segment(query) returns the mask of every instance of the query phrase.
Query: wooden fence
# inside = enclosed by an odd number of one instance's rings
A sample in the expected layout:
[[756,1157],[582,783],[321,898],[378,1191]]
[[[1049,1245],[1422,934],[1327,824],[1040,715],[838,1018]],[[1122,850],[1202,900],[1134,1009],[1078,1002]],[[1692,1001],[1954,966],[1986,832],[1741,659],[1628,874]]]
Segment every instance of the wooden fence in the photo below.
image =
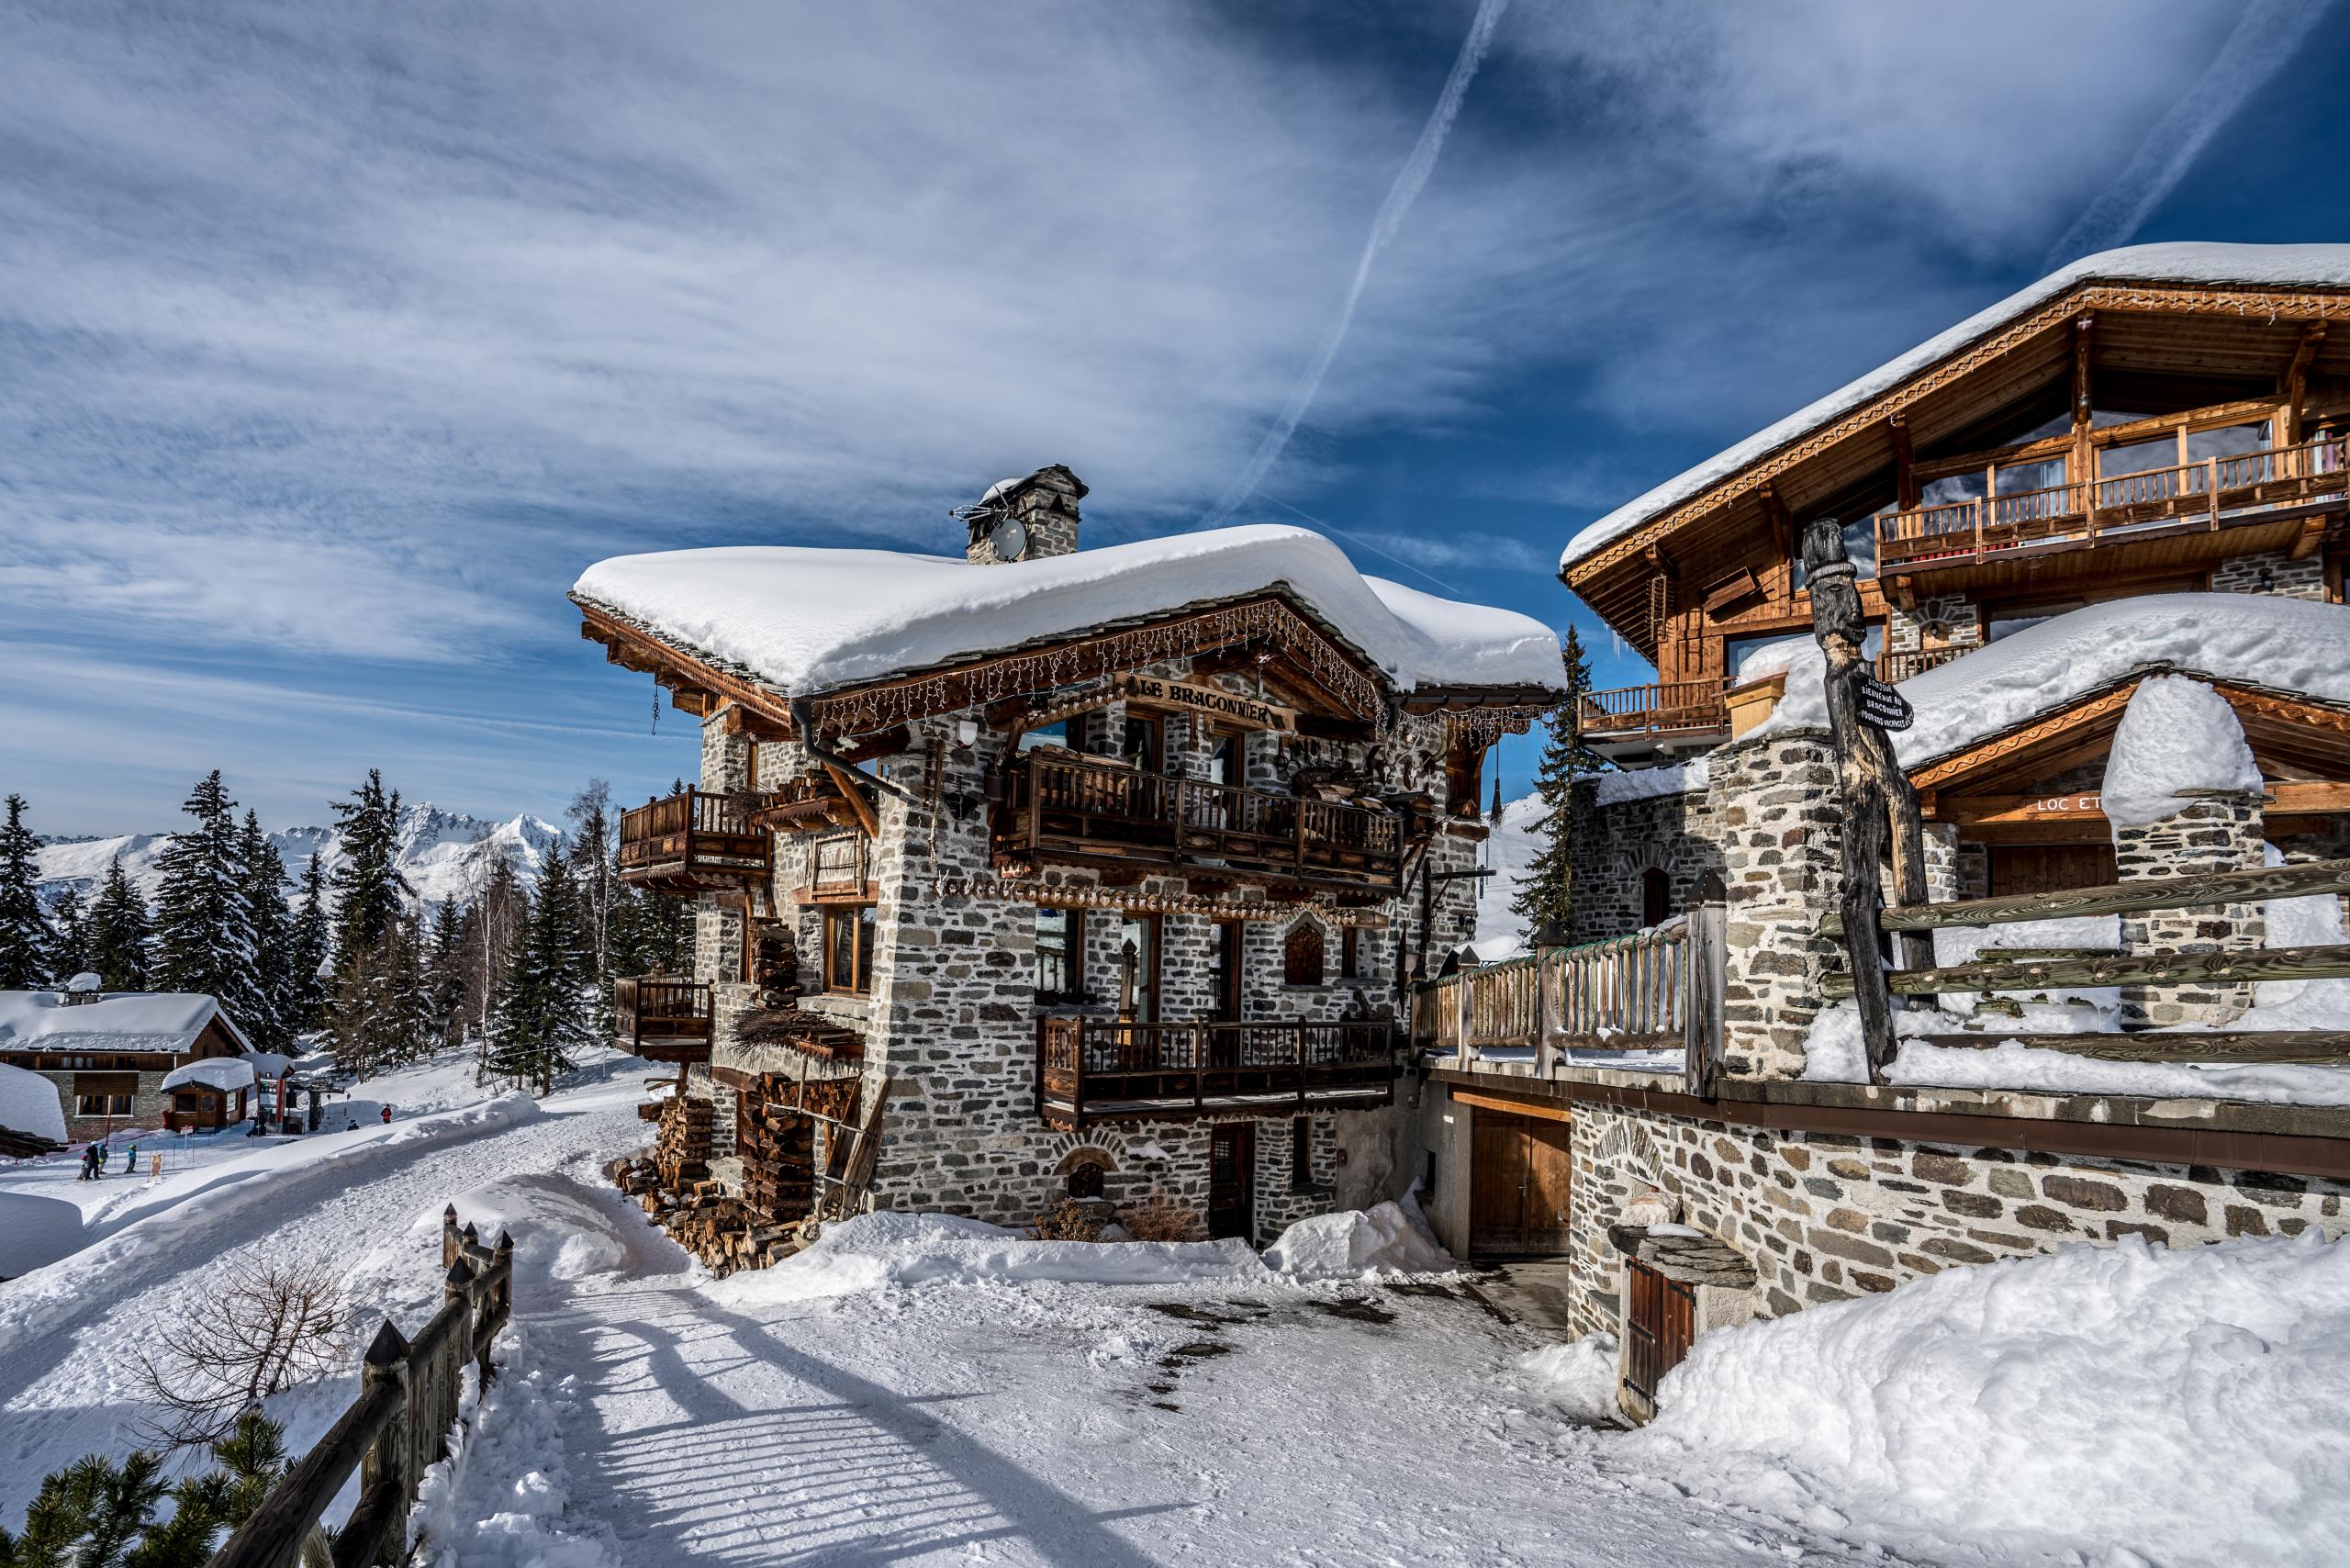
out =
[[460,1230],[453,1205],[443,1216],[444,1305],[411,1343],[386,1320],[363,1356],[361,1393],[325,1435],[285,1476],[210,1562],[209,1568],[294,1568],[332,1500],[357,1470],[362,1488],[350,1518],[330,1540],[335,1568],[402,1563],[408,1556],[405,1528],[424,1471],[444,1456],[458,1413],[464,1367],[474,1362],[485,1388],[493,1376],[490,1346],[511,1316],[513,1255],[511,1233],[486,1249],[470,1224]]
[[[2186,953],[2098,954],[2034,951],[1957,965],[1887,970],[1886,987],[1894,996],[2036,991],[2057,987],[2246,983],[2270,980],[2350,978],[2350,945],[2335,944],[2255,950]],[[2147,878],[2067,891],[1892,906],[1884,910],[1878,924],[1888,934],[2065,917],[2169,911],[2350,891],[2350,858],[2256,869]],[[2000,1032],[1921,1036],[1928,1044],[1987,1048],[2011,1037],[2033,1047],[2102,1059],[2175,1062],[2338,1062],[2350,1059],[2350,1031],[2270,1031],[2045,1035]],[[1826,977],[1821,991],[1830,1000],[1855,995],[1854,976],[1847,973]],[[1821,927],[1826,935],[1845,935],[1844,916],[1831,913]]]
[[1722,904],[1709,902],[1665,923],[1617,938],[1576,946],[1543,949],[1520,958],[1470,969],[1419,986],[1414,998],[1413,1037],[1416,1047],[1455,1049],[1465,1067],[1473,1052],[1491,1049],[1532,1048],[1536,1074],[1545,1076],[1562,1051],[1623,1054],[1678,1049],[1684,1054],[1683,1072],[1691,1092],[1710,1092],[1721,1056],[1725,914]]

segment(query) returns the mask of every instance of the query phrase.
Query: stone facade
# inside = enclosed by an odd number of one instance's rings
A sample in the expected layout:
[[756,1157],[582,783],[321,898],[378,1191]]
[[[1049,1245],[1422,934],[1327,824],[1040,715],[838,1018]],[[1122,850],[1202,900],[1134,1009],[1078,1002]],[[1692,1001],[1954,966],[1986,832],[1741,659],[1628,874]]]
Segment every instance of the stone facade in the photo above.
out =
[[1672,793],[1601,803],[1601,780],[1578,780],[1574,834],[1569,857],[1572,889],[1570,914],[1571,941],[1581,944],[1628,934],[1644,925],[1650,883],[1661,878],[1669,913],[1678,913],[1698,900],[1708,877],[1720,878],[1724,868],[1709,793],[1701,782]]
[[2284,551],[2234,556],[2221,563],[2211,574],[2210,586],[2212,591],[2268,594],[2322,602],[2326,597],[2325,566],[2322,555],[2315,552],[2298,561]]
[[[794,924],[807,993],[800,1004],[857,1030],[866,1041],[861,1068],[818,1061],[787,1047],[744,1045],[733,1032],[752,990],[743,978],[744,917],[739,899],[706,899],[697,920],[697,975],[717,988],[713,1066],[798,1077],[861,1072],[867,1099],[890,1081],[885,1129],[869,1193],[875,1206],[938,1210],[1016,1226],[1067,1195],[1074,1165],[1095,1166],[1113,1204],[1161,1193],[1196,1209],[1206,1205],[1212,1120],[1158,1120],[1091,1126],[1074,1135],[1047,1125],[1038,1110],[1038,1020],[1059,1014],[1114,1018],[1120,1002],[1122,912],[1085,908],[1078,1000],[1038,998],[1035,903],[984,894],[995,873],[989,834],[988,778],[1009,738],[973,710],[915,723],[905,749],[877,761],[878,834],[867,847],[876,923],[868,993],[825,994],[820,971],[824,910],[800,897],[809,881],[809,838],[780,835],[765,905]],[[1263,1021],[1397,1017],[1398,965],[1421,950],[1417,894],[1348,913],[1326,907],[1245,922],[1241,942],[1243,1017]],[[1396,1167],[1391,1114],[1327,1111],[1306,1118],[1306,1180],[1296,1180],[1293,1122],[1281,1114],[1254,1120],[1254,1233],[1266,1239],[1295,1218],[1393,1194],[1360,1191]],[[1250,733],[1245,744],[1245,779],[1254,788],[1281,790],[1301,767],[1322,766],[1442,798],[1444,720],[1405,717],[1374,746]],[[1213,1016],[1218,924],[1205,914],[1170,908],[1150,915],[1161,954],[1158,1017],[1172,1021]],[[770,786],[810,764],[799,745],[728,736],[716,718],[705,725],[704,789]],[[1046,866],[1035,871],[1045,882],[1135,905],[1179,905],[1193,895],[1187,877],[1163,872],[1110,888],[1094,870]],[[1439,883],[1427,944],[1436,957],[1474,934],[1473,882]],[[1205,777],[1212,741],[1204,727],[1173,716],[1163,722],[1169,771]],[[1425,857],[1433,870],[1472,867],[1483,826],[1443,819]],[[1286,937],[1303,922],[1321,935],[1325,962],[1319,983],[1289,984],[1283,975]],[[1115,753],[1124,733],[1124,711],[1115,705],[1082,716],[1069,738],[1088,749]],[[718,1091],[714,1171],[727,1176],[733,1095]],[[1194,679],[1183,660],[1145,673]],[[1346,924],[1360,923],[1348,973]],[[1209,890],[1224,899],[1246,896],[1220,880]],[[961,721],[975,722],[977,740],[960,741]]]
[[1712,754],[1708,788],[1722,845],[1727,910],[1724,1012],[1726,1044],[1723,1070],[1733,1076],[1776,1078],[1801,1074],[1805,1037],[1820,1009],[1821,979],[1843,961],[1839,945],[1819,933],[1820,916],[1836,900],[1841,881],[1838,838],[1841,810],[1832,751],[1823,732],[1794,732],[1733,744]]
[[[2115,824],[2112,832],[2119,874],[2125,879],[2258,868],[2264,861],[2260,803],[2257,798],[2203,799],[2175,815],[2143,826]],[[2216,952],[2258,950],[2266,941],[2266,920],[2258,902],[2123,915],[2120,924],[2124,951]],[[2123,1023],[2128,1026],[2167,1027],[2184,1024],[2224,1024],[2241,1015],[2253,1002],[2250,984],[2125,988],[2121,996]]]

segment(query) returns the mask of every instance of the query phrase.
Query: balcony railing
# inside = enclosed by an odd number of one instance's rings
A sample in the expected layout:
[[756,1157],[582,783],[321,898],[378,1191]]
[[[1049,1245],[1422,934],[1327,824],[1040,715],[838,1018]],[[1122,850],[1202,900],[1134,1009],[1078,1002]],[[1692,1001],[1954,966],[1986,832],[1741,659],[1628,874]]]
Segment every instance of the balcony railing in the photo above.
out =
[[1876,661],[1876,672],[1879,678],[1889,683],[1905,681],[1976,650],[1973,645],[1964,645],[1883,653]]
[[621,978],[614,982],[615,1044],[620,1049],[654,1060],[679,1063],[704,1062],[710,1060],[713,1019],[711,987],[704,983],[661,976]]
[[1287,1116],[1325,1109],[1382,1104],[1392,1099],[1397,1032],[1389,1021],[1134,1024],[1080,1017],[1048,1017],[1038,1022],[1037,1109],[1046,1121],[1069,1128],[1105,1120],[1176,1119],[1234,1114]]
[[1115,762],[1031,753],[1012,766],[1007,802],[997,822],[996,848],[1035,858],[1122,864],[1154,861],[1259,875],[1270,879],[1392,891],[1401,889],[1404,818],[1384,807],[1329,801],[1150,773]]
[[1708,730],[1727,727],[1728,713],[1718,678],[1664,682],[1590,692],[1582,700],[1582,731],[1586,737],[1607,737]]
[[1984,497],[1881,515],[1876,520],[1878,571],[1928,562],[1985,555],[2063,539],[2094,540],[2150,526],[2201,521],[2213,528],[2271,510],[2344,496],[2345,439],[2336,436],[2289,447],[2207,458],[2196,463],[2010,494]]
[[758,880],[769,875],[772,835],[751,825],[744,803],[733,795],[691,790],[621,813],[618,863],[622,879],[631,882],[688,892]]

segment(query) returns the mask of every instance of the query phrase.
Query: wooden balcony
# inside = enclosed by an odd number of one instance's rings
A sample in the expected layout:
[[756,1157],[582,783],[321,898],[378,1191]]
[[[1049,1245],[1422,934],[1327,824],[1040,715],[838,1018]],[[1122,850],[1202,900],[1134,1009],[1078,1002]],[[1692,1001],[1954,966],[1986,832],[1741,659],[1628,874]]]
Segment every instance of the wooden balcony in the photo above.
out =
[[616,1047],[651,1060],[681,1064],[708,1062],[711,1055],[713,1024],[711,986],[699,982],[663,976],[621,978],[614,982],[613,1008]]
[[1712,732],[1727,730],[1729,720],[1718,678],[1653,683],[1585,693],[1582,704],[1582,734],[1588,742],[1621,742],[1651,737],[1702,737]]
[[2178,529],[2213,531],[2268,521],[2278,510],[2342,501],[2345,495],[2345,439],[2338,436],[2286,448],[2258,451],[2176,466],[2009,494],[1988,496],[1881,515],[1875,520],[1879,577],[1977,562],[2001,554],[2062,544],[2092,545]]
[[730,795],[690,790],[621,813],[619,853],[620,874],[624,881],[685,895],[754,883],[767,877],[771,868],[771,834],[752,825],[743,802]]
[[1329,801],[1148,773],[1118,762],[1039,751],[1015,760],[1007,773],[1007,797],[996,816],[994,847],[998,857],[1112,867],[1157,866],[1359,892],[1391,893],[1401,890],[1404,818],[1383,806]]
[[1940,666],[1977,649],[1972,645],[1883,653],[1875,662],[1876,675],[1885,682],[1897,684]]
[[1038,1025],[1037,1104],[1040,1116],[1053,1126],[1073,1130],[1092,1123],[1239,1114],[1282,1117],[1334,1109],[1375,1106],[1392,1100],[1397,1032],[1389,1021],[1125,1024],[1106,1019],[1048,1016]]

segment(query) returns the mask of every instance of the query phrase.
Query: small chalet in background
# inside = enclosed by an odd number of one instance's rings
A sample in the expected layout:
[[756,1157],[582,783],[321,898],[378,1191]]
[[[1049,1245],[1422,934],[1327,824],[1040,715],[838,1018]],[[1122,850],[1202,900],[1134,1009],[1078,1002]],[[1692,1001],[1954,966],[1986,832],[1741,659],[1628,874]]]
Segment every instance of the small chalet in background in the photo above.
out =
[[1391,1194],[1403,987],[1472,934],[1480,777],[1487,748],[1559,700],[1564,683],[1555,634],[1540,622],[1364,577],[1321,536],[1287,527],[1231,528],[1080,552],[1083,483],[1059,465],[996,485],[963,511],[962,557],[768,546],[623,556],[588,569],[571,595],[611,661],[650,673],[704,723],[699,787],[623,816],[621,874],[699,902],[696,974],[623,980],[617,1002],[622,1047],[684,1066],[684,1097],[664,1122],[663,1185],[706,1178],[730,1204],[727,1259],[760,1260],[768,1238],[811,1211],[873,1202],[1022,1225],[1059,1201],[1166,1196],[1202,1212],[1217,1236],[1269,1235],[1296,1217]]
[[55,1087],[73,1140],[93,1138],[124,1126],[148,1126],[177,1130],[217,1128],[244,1120],[252,1081],[252,1068],[242,1059],[251,1044],[211,996],[184,993],[100,991],[95,977],[84,975],[62,991],[0,991],[0,1064],[36,1072]]
[[[1646,1415],[1662,1376],[1706,1328],[1875,1291],[1948,1267],[2125,1236],[2176,1247],[2233,1237],[2350,1231],[2350,960],[2340,895],[2350,887],[2350,247],[2151,245],[2085,259],[1596,521],[1566,546],[1561,579],[1659,670],[1655,683],[1593,694],[1580,714],[1583,739],[1624,767],[1578,786],[1570,928],[1536,933],[1537,957],[1423,989],[1415,1036],[1430,1053],[1423,1128],[1432,1223],[1456,1250],[1562,1258],[1575,1327],[1621,1332],[1624,1408]],[[1893,722],[1888,768],[1919,796],[1922,890],[1851,942],[1843,935],[1846,803],[1799,543],[1822,519],[1840,522],[1878,689],[1862,688]],[[1857,961],[1881,971],[1903,1009],[1874,1042],[1852,1007]]]

